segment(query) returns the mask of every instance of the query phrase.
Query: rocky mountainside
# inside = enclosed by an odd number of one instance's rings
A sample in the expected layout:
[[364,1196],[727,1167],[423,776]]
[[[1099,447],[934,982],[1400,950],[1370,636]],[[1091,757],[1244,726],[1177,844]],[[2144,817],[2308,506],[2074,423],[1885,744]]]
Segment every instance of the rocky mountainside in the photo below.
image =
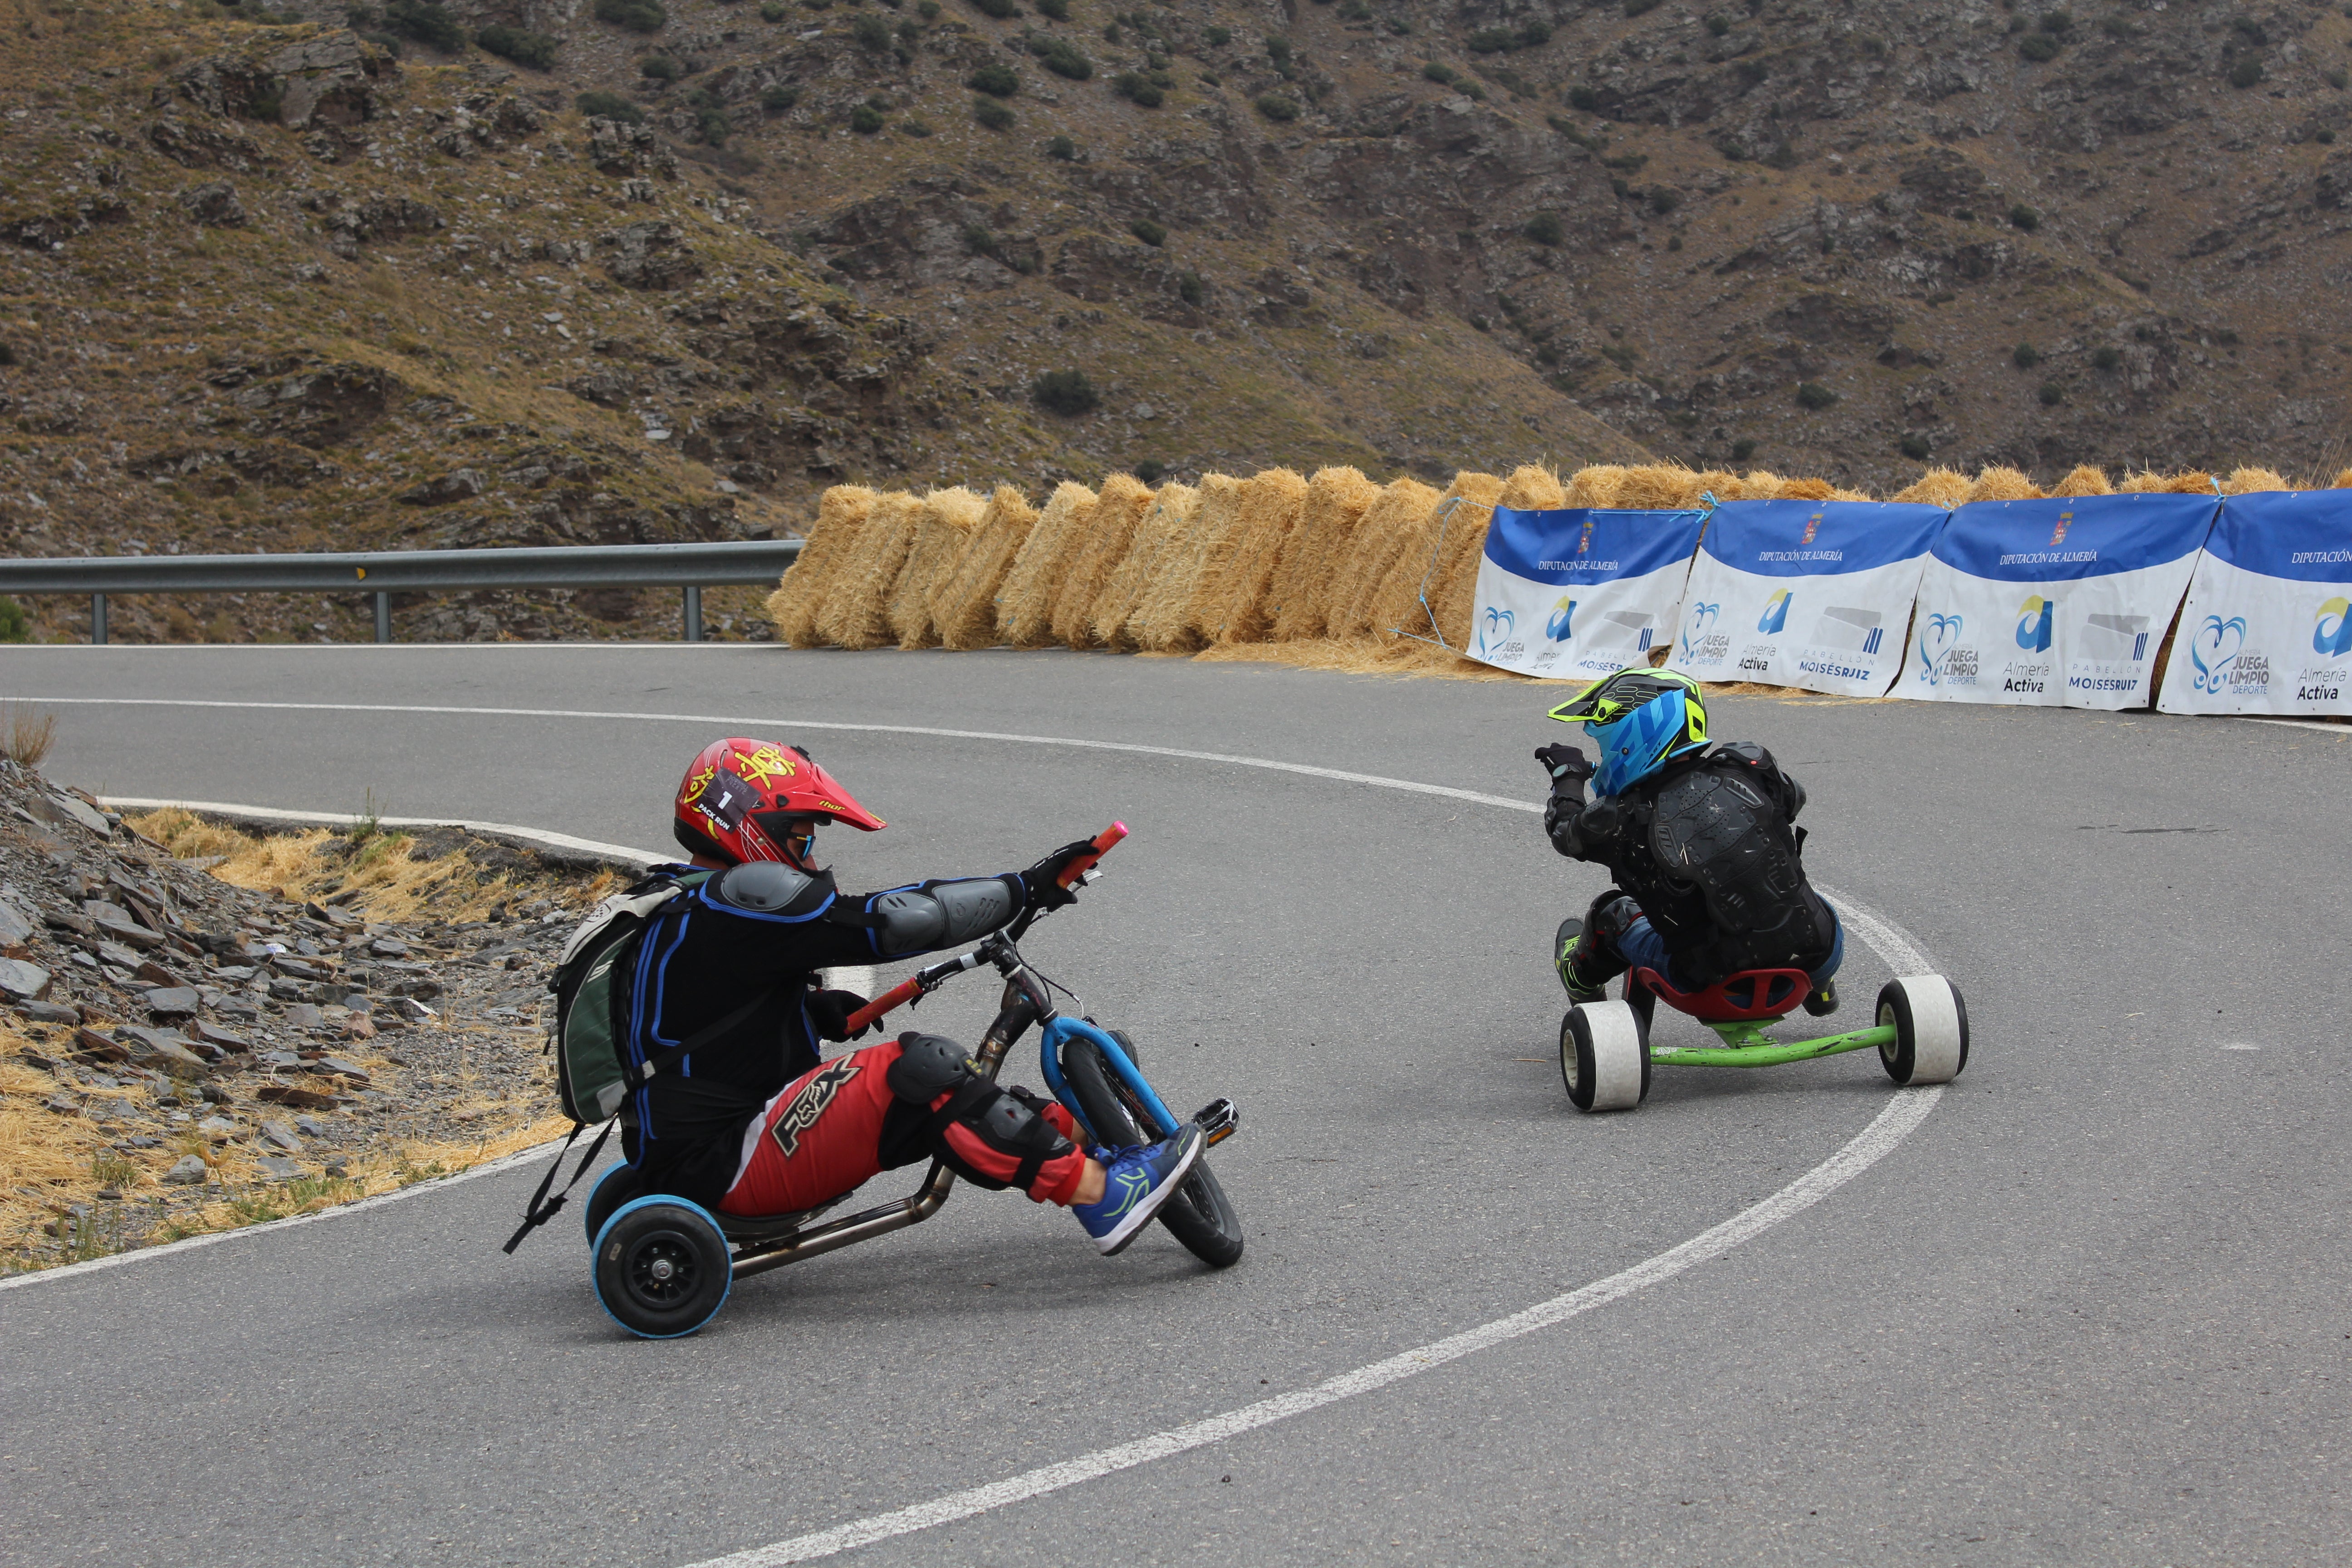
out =
[[[395,0],[382,7],[48,3],[0,66],[0,543],[13,552],[397,547],[715,538],[800,530],[825,483],[1017,482],[1353,463],[1375,478],[1656,457],[1707,468],[1749,463],[1886,492],[1929,463],[2332,468],[2343,454],[2345,335],[2335,327],[2352,147],[2338,149],[2352,28],[2344,6],[2130,1],[2069,11],[1955,5],[1362,0],[1122,9],[1100,0]],[[667,627],[669,602],[610,593],[404,607],[403,636],[548,636]],[[119,637],[362,636],[364,605],[267,599],[121,605]],[[724,633],[761,634],[748,590],[710,599]],[[43,635],[74,632],[82,606],[37,605]]]

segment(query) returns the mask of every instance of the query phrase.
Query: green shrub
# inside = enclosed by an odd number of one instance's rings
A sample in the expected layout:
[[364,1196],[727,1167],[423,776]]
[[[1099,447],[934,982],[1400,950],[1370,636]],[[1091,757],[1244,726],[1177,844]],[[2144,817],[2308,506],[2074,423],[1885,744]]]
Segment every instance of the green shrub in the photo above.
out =
[[2314,132],[2314,141],[2325,145],[2332,145],[2337,138],[2334,130],[2324,128]]
[[1516,46],[1516,37],[1510,30],[1503,28],[1490,28],[1472,32],[1465,42],[1473,52],[1486,54],[1508,51]]
[[771,113],[781,113],[788,111],[796,106],[800,96],[798,88],[779,84],[765,88],[760,101],[762,110]]
[[465,48],[467,40],[464,28],[445,7],[429,0],[393,0],[383,9],[385,28],[397,36],[421,43],[443,53],[456,53]]
[[1705,18],[1705,26],[1711,36],[1720,37],[1727,36],[1732,30],[1733,23],[1730,17],[1720,14],[1713,14]]
[[2102,347],[2093,352],[2091,362],[2095,368],[2101,371],[2113,371],[2119,367],[2121,361],[2120,352],[2112,347]]
[[852,24],[851,36],[859,46],[872,52],[879,53],[889,49],[892,40],[890,27],[887,21],[877,15],[867,13],[858,16]]
[[919,0],[918,12],[924,21],[936,21],[942,12],[939,0]]
[[593,14],[596,19],[642,34],[650,34],[659,30],[667,23],[667,13],[658,0],[594,0]]
[[1089,411],[1099,405],[1099,396],[1083,372],[1074,369],[1043,373],[1033,384],[1033,396],[1039,405],[1050,412],[1066,416],[1074,416]]
[[2030,369],[2040,363],[2042,357],[2036,347],[2030,342],[2021,342],[2017,344],[2012,353],[2013,363],[2020,369]]
[[788,15],[786,7],[775,0],[767,0],[761,7],[760,13],[763,20],[772,24],[782,22]]
[[713,147],[723,146],[732,130],[731,121],[725,110],[723,101],[716,93],[706,89],[698,89],[688,96],[687,103],[697,118],[697,127],[704,142]]
[[998,100],[987,97],[977,97],[972,101],[972,112],[975,121],[984,128],[999,132],[1010,129],[1017,121],[1016,114]]
[[[1134,477],[1144,484],[1156,486],[1167,473],[1165,466],[1158,460],[1146,458],[1137,463],[1131,470]],[[5,638],[1,640],[23,640],[20,638]]]
[[1731,454],[1734,461],[1745,462],[1751,458],[1758,449],[1759,443],[1752,439],[1743,438],[1734,441],[1731,447]]
[[2342,68],[2335,68],[2325,72],[2325,79],[2332,88],[2341,90],[2352,84],[2352,75]]
[[1204,280],[1196,273],[1187,272],[1178,279],[1178,293],[1186,303],[1195,306],[1202,304],[1205,298],[1206,287]]
[[1642,16],[1657,7],[1661,0],[1623,0],[1622,8],[1623,15],[1629,18]]
[[2232,87],[2242,89],[2253,87],[2265,79],[2266,71],[2261,60],[2253,56],[2242,56],[2232,65],[2228,74],[2228,79]]
[[1522,226],[1521,233],[1528,239],[1548,247],[1557,247],[1563,242],[1565,236],[1564,226],[1557,213],[1545,212],[1537,215],[1527,221]]
[[560,40],[547,35],[512,27],[501,24],[494,24],[477,31],[475,42],[485,50],[531,69],[544,70],[552,64]]
[[1599,92],[1584,86],[1569,89],[1567,100],[1571,107],[1581,111],[1593,111],[1599,110],[1601,101]]
[[1019,9],[1013,0],[970,0],[972,5],[984,15],[996,19],[1007,19],[1019,15]]
[[1442,84],[1450,84],[1456,79],[1456,73],[1448,66],[1433,60],[1424,64],[1422,73],[1426,79]]
[[2037,23],[2042,33],[2061,38],[2070,32],[2074,25],[2074,19],[2069,11],[2060,9],[2044,12]]
[[1648,202],[1653,213],[1662,216],[1671,214],[1680,205],[1681,197],[1677,191],[1666,186],[1655,186],[1648,194]]
[[1923,460],[1928,458],[1932,450],[1931,443],[1927,437],[1915,434],[1906,434],[1898,442],[1899,449],[1905,457],[1916,460]]
[[921,139],[934,134],[934,128],[926,121],[919,117],[911,117],[899,124],[901,133]]
[[2269,41],[2266,31],[2257,18],[2246,15],[2240,15],[2231,19],[2231,27],[2248,43],[2255,47],[2266,46]]
[[1164,101],[1164,93],[1145,77],[1134,72],[1123,72],[1113,79],[1112,86],[1115,95],[1129,100],[1145,108],[1159,108]]
[[2011,226],[2021,231],[2031,233],[2037,229],[2041,221],[2041,216],[2036,209],[2021,203],[2012,205],[2008,214],[2008,220]]
[[967,79],[966,85],[972,89],[1000,99],[1013,97],[1019,90],[1020,79],[1016,71],[1007,65],[992,61],[976,68]]
[[849,123],[853,132],[862,134],[870,134],[879,132],[886,123],[885,114],[869,104],[860,104],[852,113]]
[[2019,45],[2019,52],[2027,60],[2039,63],[2050,61],[2059,54],[2061,46],[2057,40],[2044,34],[2033,33],[2023,37]]
[[644,114],[634,102],[619,94],[607,90],[598,89],[581,94],[574,100],[575,107],[583,116],[606,119],[635,124],[644,123]]
[[1130,226],[1130,233],[1148,247],[1158,247],[1164,244],[1168,232],[1165,226],[1152,220],[1146,218],[1136,220]]
[[1068,0],[1035,0],[1036,8],[1039,13],[1055,21],[1066,22],[1069,18]]
[[1801,405],[1810,410],[1821,410],[1828,408],[1839,401],[1839,394],[1818,383],[1802,381],[1797,388],[1797,399]]
[[24,608],[13,598],[0,595],[0,643],[24,643],[30,640],[29,620]]
[[1522,48],[1538,47],[1549,43],[1553,36],[1551,25],[1536,19],[1522,26],[1516,37],[1516,47]]
[[1343,21],[1355,22],[1366,22],[1373,19],[1373,14],[1363,0],[1346,0],[1346,4],[1341,5],[1338,14]]
[[1269,92],[1255,99],[1255,107],[1259,113],[1274,122],[1287,122],[1296,121],[1301,112],[1297,102]]
[[1032,53],[1047,69],[1068,79],[1083,81],[1091,78],[1095,69],[1091,60],[1065,37],[1049,38],[1041,46],[1032,41]]
[[1224,26],[1212,25],[1203,29],[1202,37],[1205,43],[1212,47],[1221,47],[1230,44],[1233,36],[1230,30]]
[[685,74],[683,66],[675,58],[666,55],[656,54],[643,58],[639,62],[640,73],[644,78],[674,83]]
[[6,342],[0,342],[0,367],[12,366],[17,363],[14,347]]
[[1101,36],[1106,42],[1118,46],[1123,41],[1124,36],[1121,26],[1117,21],[1107,25],[1101,29]]
[[2053,381],[2044,383],[2039,389],[2037,395],[2039,401],[2045,406],[2053,406],[2063,401],[2065,395],[2064,387]]
[[1049,157],[1059,161],[1076,162],[1077,149],[1075,141],[1066,135],[1056,135],[1051,139],[1047,145],[1046,152]]

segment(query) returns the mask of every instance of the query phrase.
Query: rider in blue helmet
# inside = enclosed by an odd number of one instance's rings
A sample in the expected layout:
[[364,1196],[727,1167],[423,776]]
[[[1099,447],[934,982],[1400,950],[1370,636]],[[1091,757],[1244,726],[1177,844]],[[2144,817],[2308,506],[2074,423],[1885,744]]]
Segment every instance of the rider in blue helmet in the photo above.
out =
[[[1569,918],[1557,933],[1556,967],[1572,1002],[1599,1001],[1609,980],[1636,965],[1654,970],[1681,991],[1699,990],[1743,969],[1804,969],[1814,981],[1803,1005],[1816,1016],[1836,1009],[1833,975],[1843,957],[1843,936],[1834,913],[1806,880],[1800,856],[1806,831],[1792,825],[1806,801],[1802,786],[1780,771],[1767,750],[1749,742],[1710,745],[1703,688],[1690,677],[1664,668],[1628,668],[1600,680],[1550,713],[1552,719],[1582,725],[1601,753],[1596,766],[1575,745],[1551,744],[1535,753],[1554,782],[1543,822],[1559,854],[1606,866],[1614,884],[1596,898],[1582,919]],[[1584,798],[1588,778],[1597,798]]]

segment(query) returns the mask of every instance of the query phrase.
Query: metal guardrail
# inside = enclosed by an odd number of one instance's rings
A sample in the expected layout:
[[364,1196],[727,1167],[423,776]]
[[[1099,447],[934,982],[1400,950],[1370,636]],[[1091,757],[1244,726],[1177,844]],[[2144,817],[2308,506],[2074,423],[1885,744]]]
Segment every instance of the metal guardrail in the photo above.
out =
[[0,559],[0,594],[88,593],[92,598],[92,644],[106,643],[107,595],[137,593],[296,592],[374,595],[375,641],[391,642],[389,595],[397,592],[475,590],[488,588],[682,587],[684,640],[702,641],[700,591],[704,586],[776,582],[798,556],[802,540],[631,545],[365,552]]

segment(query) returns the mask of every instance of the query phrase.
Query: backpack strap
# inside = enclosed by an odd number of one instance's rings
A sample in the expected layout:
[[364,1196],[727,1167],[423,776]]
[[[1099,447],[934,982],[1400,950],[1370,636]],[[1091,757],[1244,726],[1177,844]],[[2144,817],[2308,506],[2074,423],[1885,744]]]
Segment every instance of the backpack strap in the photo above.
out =
[[[531,1231],[549,1221],[560,1212],[570,1194],[589,1171],[618,1120],[608,1121],[582,1157],[564,1190],[548,1197],[567,1152],[587,1124],[576,1122],[530,1200],[521,1225],[502,1247],[510,1256]],[[747,1021],[780,987],[773,984],[761,990],[742,1005],[628,1071],[624,1079],[626,1089],[633,1093],[659,1072],[671,1069],[687,1056]]]

